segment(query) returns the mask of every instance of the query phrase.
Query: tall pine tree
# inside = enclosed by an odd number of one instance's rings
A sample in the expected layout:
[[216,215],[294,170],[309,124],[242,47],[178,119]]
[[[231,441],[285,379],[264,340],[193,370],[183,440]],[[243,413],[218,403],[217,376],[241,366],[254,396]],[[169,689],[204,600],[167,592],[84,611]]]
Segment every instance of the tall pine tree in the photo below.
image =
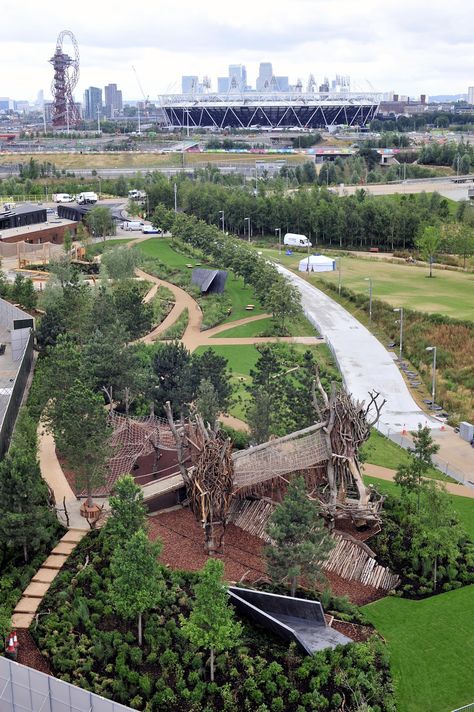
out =
[[324,579],[323,566],[334,546],[334,542],[320,515],[320,509],[317,502],[308,498],[304,478],[299,476],[290,483],[284,501],[276,507],[269,521],[267,532],[274,542],[265,548],[265,554],[267,569],[272,580],[279,583],[285,581],[290,583],[291,595],[294,596],[299,578],[304,577],[307,582],[313,584]]

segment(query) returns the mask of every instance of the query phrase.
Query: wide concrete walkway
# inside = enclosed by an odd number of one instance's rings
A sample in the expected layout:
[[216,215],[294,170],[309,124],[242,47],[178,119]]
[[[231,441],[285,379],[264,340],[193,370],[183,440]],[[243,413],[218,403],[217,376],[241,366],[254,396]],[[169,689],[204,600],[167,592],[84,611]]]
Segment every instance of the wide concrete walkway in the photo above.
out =
[[[438,466],[456,479],[467,484],[474,483],[474,449],[460,438],[452,429],[422,410],[412,397],[392,354],[382,344],[372,333],[344,308],[324,293],[300,277],[280,265],[276,265],[279,271],[299,289],[305,315],[329,344],[340,369],[347,389],[358,401],[366,401],[370,391],[378,391],[386,401],[376,429],[389,436],[404,431],[416,431],[419,424],[430,427],[433,437],[440,447],[436,461]],[[407,441],[403,446],[411,444]]]

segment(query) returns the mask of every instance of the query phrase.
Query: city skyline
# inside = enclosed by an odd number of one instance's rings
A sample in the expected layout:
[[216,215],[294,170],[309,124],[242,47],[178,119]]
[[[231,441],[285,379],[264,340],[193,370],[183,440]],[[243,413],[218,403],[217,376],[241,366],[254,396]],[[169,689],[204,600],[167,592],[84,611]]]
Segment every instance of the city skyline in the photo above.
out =
[[10,4],[5,8],[3,22],[7,37],[2,43],[2,69],[0,95],[32,100],[42,88],[48,98],[52,74],[48,61],[54,49],[57,33],[63,29],[71,29],[77,37],[81,54],[81,76],[76,94],[78,100],[88,86],[105,86],[113,81],[122,88],[125,99],[142,98],[132,66],[136,69],[145,93],[153,101],[161,93],[180,92],[181,75],[211,76],[213,90],[217,90],[217,77],[226,77],[228,64],[244,64],[247,68],[249,83],[254,85],[260,62],[272,62],[277,76],[287,75],[292,85],[300,78],[304,85],[311,73],[320,84],[325,76],[350,75],[356,87],[384,92],[392,90],[407,95],[465,93],[474,82],[472,63],[474,43],[470,30],[470,10],[465,2],[454,0],[448,7],[437,0],[427,9],[425,3],[400,0],[396,8],[383,8],[374,0],[365,0],[362,7],[347,0],[331,3],[326,0],[295,0],[290,11],[265,0],[256,5],[244,0],[238,10],[222,8],[213,0],[208,0],[197,7],[188,0],[183,0],[179,7],[166,0],[157,13],[152,4],[145,2],[140,14],[122,0],[115,5],[113,12],[84,0],[81,12],[62,10],[61,17],[52,3],[35,4],[27,0],[20,7]]

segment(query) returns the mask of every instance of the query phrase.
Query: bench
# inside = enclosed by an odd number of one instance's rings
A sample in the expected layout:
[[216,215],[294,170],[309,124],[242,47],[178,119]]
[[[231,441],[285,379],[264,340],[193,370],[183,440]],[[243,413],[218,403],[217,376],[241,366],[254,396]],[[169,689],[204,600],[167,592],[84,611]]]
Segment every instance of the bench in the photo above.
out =
[[244,308],[249,311],[251,310],[255,310],[253,309],[255,308],[253,304],[249,304]]

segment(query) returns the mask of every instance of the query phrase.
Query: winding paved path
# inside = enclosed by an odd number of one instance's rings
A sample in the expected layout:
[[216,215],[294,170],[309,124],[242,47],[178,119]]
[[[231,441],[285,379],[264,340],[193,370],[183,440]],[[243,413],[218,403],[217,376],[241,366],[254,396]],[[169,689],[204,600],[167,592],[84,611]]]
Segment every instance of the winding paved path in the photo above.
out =
[[[348,390],[357,400],[366,401],[369,392],[375,390],[387,400],[376,428],[384,434],[392,436],[404,430],[415,431],[420,423],[431,427],[433,437],[440,447],[438,456],[434,458],[438,466],[459,481],[474,486],[474,450],[447,426],[422,410],[412,397],[391,353],[379,342],[377,338],[342,306],[302,278],[280,265],[275,266],[300,291],[304,312],[309,320],[325,338],[335,357]],[[403,447],[410,443],[402,442]]]

